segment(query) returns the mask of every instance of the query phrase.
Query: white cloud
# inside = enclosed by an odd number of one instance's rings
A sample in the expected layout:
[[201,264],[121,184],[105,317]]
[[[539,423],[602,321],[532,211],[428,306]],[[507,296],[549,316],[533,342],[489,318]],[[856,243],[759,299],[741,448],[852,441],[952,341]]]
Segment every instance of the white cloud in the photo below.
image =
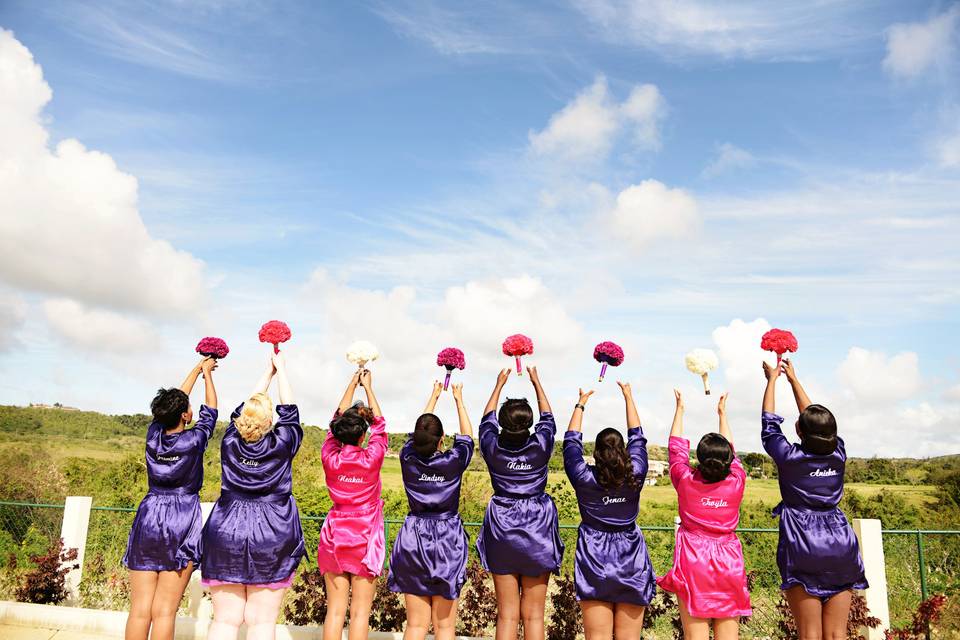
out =
[[857,402],[865,404],[883,403],[888,404],[911,398],[920,390],[921,382],[918,355],[913,352],[903,352],[891,357],[883,353],[872,351],[858,347],[852,347],[838,369],[838,379],[850,391]]
[[92,304],[162,313],[190,313],[205,292],[203,262],[150,235],[140,216],[137,207],[137,180],[120,171],[110,155],[86,149],[77,139],[62,140],[52,151],[46,144],[49,136],[42,122],[42,110],[52,94],[30,52],[8,31],[0,30],[0,199],[0,221],[4,227],[0,242],[0,278],[16,287],[63,295]]
[[675,238],[682,237],[696,230],[701,222],[697,203],[693,196],[683,189],[671,188],[656,180],[644,180],[641,184],[629,186],[618,194],[610,218],[614,230],[635,247],[641,248],[660,238]]
[[87,308],[73,300],[59,298],[45,301],[43,307],[48,323],[55,332],[73,346],[89,351],[104,352],[126,355],[158,349],[161,338],[149,324],[114,312]]
[[11,293],[0,291],[0,353],[8,350],[18,344],[17,331],[23,324],[26,318],[26,304],[21,297]]
[[887,32],[887,53],[882,64],[885,71],[898,78],[914,78],[934,67],[945,65],[952,60],[956,52],[957,26],[960,21],[960,5],[955,5],[925,22],[899,23],[890,26]]
[[960,168],[960,126],[957,131],[951,134],[945,135],[935,142],[935,150],[937,159],[940,165],[945,168]]
[[754,166],[757,163],[755,157],[748,151],[730,143],[723,143],[717,147],[714,159],[706,166],[701,175],[708,178],[712,178],[727,172]]
[[613,146],[617,135],[626,130],[631,136],[634,144],[638,149],[655,150],[660,146],[659,126],[666,113],[666,103],[656,86],[651,84],[635,85],[627,99],[620,103],[611,95],[606,78],[601,75],[562,109],[551,117],[545,129],[529,133],[530,148],[535,155],[571,161],[598,160],[605,158]]
[[806,58],[843,50],[869,36],[869,29],[850,27],[867,22],[854,15],[863,9],[854,3],[767,2],[762,0],[751,0],[735,3],[714,3],[702,0],[577,0],[576,6],[593,24],[600,36],[610,41],[649,49],[668,57],[691,55],[717,55],[727,58],[767,59]]

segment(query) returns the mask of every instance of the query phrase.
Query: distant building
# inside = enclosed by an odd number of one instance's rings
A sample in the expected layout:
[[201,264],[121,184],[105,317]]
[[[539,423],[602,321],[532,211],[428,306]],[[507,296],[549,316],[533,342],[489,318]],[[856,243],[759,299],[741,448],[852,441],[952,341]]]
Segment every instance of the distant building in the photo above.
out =
[[65,406],[59,403],[55,403],[51,405],[40,403],[32,403],[28,406],[31,408],[49,409],[53,409],[65,411],[80,411],[80,409],[75,407]]
[[654,478],[662,476],[667,472],[669,465],[667,461],[657,460],[648,460],[649,469],[648,472],[648,477],[652,477]]

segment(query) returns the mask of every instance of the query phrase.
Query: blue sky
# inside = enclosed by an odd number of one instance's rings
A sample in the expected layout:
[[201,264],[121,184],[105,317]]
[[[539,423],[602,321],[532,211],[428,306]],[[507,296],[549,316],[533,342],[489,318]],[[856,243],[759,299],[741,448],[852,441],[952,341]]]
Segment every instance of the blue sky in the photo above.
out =
[[[960,4],[945,2],[710,3],[705,0],[578,0],[537,3],[433,3],[88,2],[0,1],[0,107],[8,125],[0,130],[0,213],[9,231],[1,248],[0,403],[54,402],[113,412],[144,411],[152,389],[179,379],[199,335],[224,335],[234,351],[219,372],[223,406],[241,401],[264,356],[254,337],[261,321],[282,316],[295,330],[289,353],[307,422],[322,424],[350,370],[342,352],[353,338],[371,339],[384,351],[378,366],[392,430],[408,429],[436,372],[430,361],[442,346],[459,345],[467,352],[466,395],[477,413],[497,367],[507,365],[497,347],[507,333],[528,332],[562,422],[579,386],[593,384],[592,344],[607,338],[622,343],[628,356],[619,374],[634,381],[651,435],[664,441],[673,385],[688,392],[692,435],[713,428],[712,408],[681,360],[690,347],[712,347],[721,355],[713,386],[729,390],[745,448],[758,448],[759,334],[770,325],[794,330],[801,342],[796,364],[821,400],[835,409],[854,454],[931,455],[960,452],[960,359],[955,348],[960,272],[957,250],[960,185]],[[588,432],[622,421],[610,381],[602,385]]]

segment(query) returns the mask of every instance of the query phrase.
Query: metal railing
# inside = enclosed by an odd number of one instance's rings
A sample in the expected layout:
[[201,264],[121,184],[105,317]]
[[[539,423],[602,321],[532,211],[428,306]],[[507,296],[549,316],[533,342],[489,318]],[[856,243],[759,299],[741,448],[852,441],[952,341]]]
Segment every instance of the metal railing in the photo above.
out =
[[[919,602],[938,592],[960,593],[960,530],[928,529],[882,529],[889,599],[893,621],[902,623]],[[44,552],[59,537],[63,505],[0,500],[0,575],[7,569],[12,557],[21,569],[29,565],[29,556]],[[90,581],[85,590],[81,581],[81,593],[102,594],[103,589],[96,590],[94,583],[119,584],[126,580],[121,561],[135,508],[92,505],[84,565],[84,581]],[[765,561],[753,563],[765,572],[760,578],[766,604],[772,607],[773,598],[778,596],[779,577],[768,558],[775,552],[776,542],[772,535],[778,533],[778,528],[742,527],[737,531],[744,536],[744,548],[750,570],[752,557]],[[640,529],[649,534],[648,543],[655,566],[662,569],[672,556],[673,538],[674,525],[640,525]],[[568,549],[564,555],[564,568],[571,569],[578,523],[561,523],[559,529]],[[308,547],[315,549],[323,515],[301,515]],[[405,518],[388,517],[383,521],[388,550]],[[473,542],[482,523],[467,520],[464,524]],[[0,579],[0,599],[12,597],[8,585]],[[117,602],[122,602],[126,595],[121,593]]]

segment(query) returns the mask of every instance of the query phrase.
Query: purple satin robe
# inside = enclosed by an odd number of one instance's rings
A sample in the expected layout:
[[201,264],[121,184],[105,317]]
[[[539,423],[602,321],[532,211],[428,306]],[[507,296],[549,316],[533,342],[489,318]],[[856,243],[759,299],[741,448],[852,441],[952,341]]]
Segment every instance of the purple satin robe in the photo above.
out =
[[191,561],[196,567],[201,561],[201,533],[202,523],[198,494],[203,482],[203,455],[215,427],[218,413],[216,409],[201,405],[195,426],[177,433],[167,434],[159,423],[153,421],[148,427],[146,439],[146,461],[149,491],[138,507],[122,563],[131,570],[154,571],[182,570]]
[[[578,534],[575,562],[575,585],[578,600],[589,600],[640,605],[648,605],[654,597],[656,588],[655,577],[643,535],[636,523],[639,510],[640,491],[625,485],[613,491],[606,490],[597,481],[594,468],[585,462],[581,432],[566,431],[563,444],[564,468],[577,496],[581,519]],[[630,428],[628,432],[627,452],[631,459],[633,471],[641,485],[648,470],[646,440],[640,428]]]
[[242,403],[233,413],[221,446],[221,493],[203,530],[204,553],[202,575],[204,579],[247,584],[265,584],[282,582],[292,574],[306,553],[297,506],[292,494],[292,461],[300,446],[303,435],[297,405],[277,405],[278,420],[273,430],[257,442],[245,443],[233,423],[244,408]]
[[761,436],[764,448],[777,465],[782,501],[773,511],[780,517],[777,558],[782,580],[782,589],[800,585],[811,595],[825,599],[849,589],[864,589],[868,586],[856,536],[842,511],[837,507],[843,496],[846,454],[843,441],[839,436],[836,450],[827,456],[806,453],[800,445],[789,442],[781,431],[782,416],[763,411]]
[[488,505],[477,543],[477,547],[483,567],[493,574],[537,576],[559,570],[564,548],[559,535],[558,513],[553,500],[545,492],[548,476],[548,465],[557,431],[553,413],[543,412],[525,444],[515,448],[505,447],[498,442],[499,426],[496,413],[492,411],[483,417],[479,429],[480,449],[489,471],[495,494]]
[[451,600],[457,599],[465,582],[469,541],[458,513],[462,476],[473,456],[473,438],[457,434],[450,450],[435,453],[428,457],[422,457],[414,451],[411,439],[406,442],[400,453],[401,470],[410,511],[396,539],[391,553],[388,586],[394,592],[425,596],[437,596]]

